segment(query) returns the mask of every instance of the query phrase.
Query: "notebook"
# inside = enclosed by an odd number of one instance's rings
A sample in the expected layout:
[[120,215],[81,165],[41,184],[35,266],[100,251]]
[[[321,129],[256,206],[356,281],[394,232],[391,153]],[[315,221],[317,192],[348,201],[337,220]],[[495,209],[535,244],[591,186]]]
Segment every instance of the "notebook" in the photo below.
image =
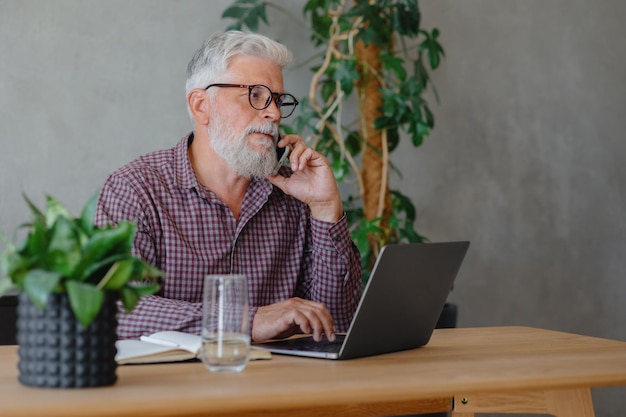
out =
[[395,244],[384,246],[380,252],[347,333],[336,336],[338,340],[315,342],[310,336],[292,338],[255,344],[255,347],[269,350],[274,353],[328,359],[350,359],[416,348],[427,344],[430,339],[469,246],[467,241],[451,242]]

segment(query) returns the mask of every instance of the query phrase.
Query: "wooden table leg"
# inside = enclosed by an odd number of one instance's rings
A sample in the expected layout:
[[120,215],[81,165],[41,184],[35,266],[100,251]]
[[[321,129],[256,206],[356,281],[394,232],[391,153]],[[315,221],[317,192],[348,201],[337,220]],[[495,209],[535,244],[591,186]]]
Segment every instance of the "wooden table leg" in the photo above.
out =
[[590,389],[585,388],[571,389],[515,393],[455,396],[452,417],[474,417],[474,413],[548,414],[558,417],[595,417]]

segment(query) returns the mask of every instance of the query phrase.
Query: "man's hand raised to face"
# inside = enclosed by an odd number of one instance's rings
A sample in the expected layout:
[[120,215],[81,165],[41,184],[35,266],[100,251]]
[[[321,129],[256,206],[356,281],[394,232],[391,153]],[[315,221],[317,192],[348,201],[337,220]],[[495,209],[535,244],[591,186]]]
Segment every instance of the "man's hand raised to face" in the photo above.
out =
[[343,215],[343,207],[337,183],[328,161],[325,157],[306,145],[303,139],[297,135],[285,135],[279,142],[280,146],[291,146],[289,158],[293,174],[288,178],[278,175],[270,177],[267,179],[286,193],[305,203],[310,207],[312,216],[319,220],[330,222],[337,222]]

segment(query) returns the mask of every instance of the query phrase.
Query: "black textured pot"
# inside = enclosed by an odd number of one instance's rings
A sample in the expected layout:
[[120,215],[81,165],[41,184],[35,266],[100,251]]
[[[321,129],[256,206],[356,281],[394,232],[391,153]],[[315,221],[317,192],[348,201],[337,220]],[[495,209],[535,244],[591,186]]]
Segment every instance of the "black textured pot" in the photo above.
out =
[[117,308],[115,297],[108,295],[99,314],[86,330],[75,317],[66,294],[51,294],[44,309],[40,309],[33,304],[25,293],[20,293],[19,298],[17,320],[17,335],[19,359],[19,380],[23,385],[39,387],[58,388],[77,388],[106,386],[114,384],[117,378],[116,374],[115,347],[117,322],[116,318]]

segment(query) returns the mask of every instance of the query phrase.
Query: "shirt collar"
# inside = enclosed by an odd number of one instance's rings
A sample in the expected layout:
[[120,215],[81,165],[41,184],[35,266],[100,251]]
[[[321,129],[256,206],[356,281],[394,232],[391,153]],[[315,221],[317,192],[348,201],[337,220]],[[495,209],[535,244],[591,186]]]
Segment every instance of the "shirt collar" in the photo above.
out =
[[188,154],[188,147],[193,140],[193,131],[180,140],[174,149],[176,182],[178,187],[182,189],[198,188],[198,184],[197,179],[191,165]]

